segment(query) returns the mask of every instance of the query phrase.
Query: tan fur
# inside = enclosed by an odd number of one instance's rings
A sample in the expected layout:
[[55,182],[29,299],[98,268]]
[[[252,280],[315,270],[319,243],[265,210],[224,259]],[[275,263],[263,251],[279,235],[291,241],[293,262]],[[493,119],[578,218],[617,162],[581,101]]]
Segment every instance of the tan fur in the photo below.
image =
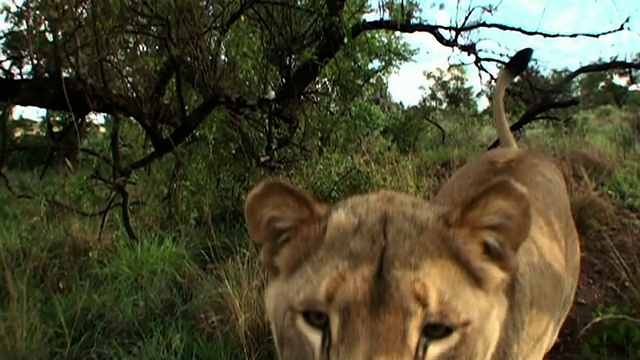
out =
[[[306,192],[282,180],[268,179],[257,185],[247,196],[245,214],[250,235],[261,247],[261,258],[271,276],[265,296],[265,307],[280,358],[284,360],[377,360],[388,359],[467,360],[540,359],[551,348],[572,303],[578,277],[580,254],[577,234],[572,220],[566,188],[562,175],[553,162],[540,155],[520,149],[499,131],[502,146],[474,159],[457,171],[431,201],[388,190],[353,196],[334,204],[323,204]],[[496,102],[501,103],[507,81],[498,80]],[[503,116],[496,116],[496,127],[509,129]],[[499,78],[516,77],[509,64]]]

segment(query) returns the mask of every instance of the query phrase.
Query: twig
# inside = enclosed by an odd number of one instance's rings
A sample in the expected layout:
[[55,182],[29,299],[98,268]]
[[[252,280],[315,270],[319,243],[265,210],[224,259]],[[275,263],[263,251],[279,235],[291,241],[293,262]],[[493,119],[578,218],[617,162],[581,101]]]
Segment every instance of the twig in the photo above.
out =
[[624,315],[604,315],[594,319],[587,324],[579,333],[578,337],[582,337],[590,328],[597,324],[601,322],[613,320],[622,320],[636,324],[640,325],[640,319]]
[[8,176],[8,174],[7,176],[1,168],[0,170],[0,178],[2,178],[4,183],[6,187],[12,195],[19,199],[33,199],[34,197],[33,195],[29,194],[25,194],[23,193],[13,186]]
[[111,209],[113,204],[114,203],[116,198],[116,194],[114,194],[111,198],[105,210],[101,219],[101,223],[100,225],[98,237],[98,241],[100,241],[102,236],[103,231],[105,227],[107,218],[109,213],[109,209]]

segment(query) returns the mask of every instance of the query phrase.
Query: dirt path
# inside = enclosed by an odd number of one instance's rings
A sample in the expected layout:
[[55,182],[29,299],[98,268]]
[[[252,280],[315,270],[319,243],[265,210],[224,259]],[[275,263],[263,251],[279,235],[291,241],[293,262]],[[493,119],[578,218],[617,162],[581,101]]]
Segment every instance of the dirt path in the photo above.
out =
[[[584,341],[588,338],[588,334],[580,338],[579,333],[593,318],[594,311],[598,305],[609,305],[617,303],[623,299],[623,294],[628,292],[629,285],[618,269],[612,248],[615,247],[620,255],[628,260],[640,253],[640,228],[634,220],[638,216],[625,211],[620,214],[625,220],[626,225],[615,228],[609,229],[603,234],[589,236],[581,235],[582,257],[581,276],[573,308],[556,344],[547,356],[546,360],[574,360],[581,359],[581,351]],[[609,238],[609,242],[605,236]]]

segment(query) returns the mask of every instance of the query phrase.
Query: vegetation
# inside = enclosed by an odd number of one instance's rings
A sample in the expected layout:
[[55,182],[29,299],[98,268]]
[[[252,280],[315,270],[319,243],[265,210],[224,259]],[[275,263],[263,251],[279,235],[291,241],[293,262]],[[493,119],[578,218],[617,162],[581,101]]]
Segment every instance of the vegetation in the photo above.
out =
[[[284,176],[327,201],[385,186],[429,198],[458,166],[486,149],[495,139],[490,109],[479,110],[475,91],[466,84],[466,67],[456,65],[425,74],[433,83],[416,106],[394,103],[387,90],[387,76],[416,53],[396,32],[424,31],[440,44],[475,60],[480,69],[505,55],[490,56],[476,45],[474,31],[487,26],[493,7],[471,9],[459,26],[449,30],[417,18],[418,3],[385,2],[381,20],[362,20],[371,7],[366,1],[158,1],[59,1],[31,1],[3,10],[10,27],[4,32],[0,81],[0,176],[5,184],[0,190],[0,358],[16,359],[148,359],[274,359],[274,352],[261,304],[265,277],[254,244],[248,239],[241,212],[246,191],[264,176]],[[584,249],[583,282],[563,345],[567,353],[592,358],[631,358],[640,352],[640,251],[634,241],[640,233],[640,92],[631,89],[640,67],[640,55],[630,61],[604,60],[580,68],[543,71],[534,65],[509,91],[508,107],[522,144],[553,154],[566,171]],[[41,107],[48,111],[37,132],[31,119],[14,119],[11,112],[16,105]],[[97,112],[104,118],[104,134],[90,120]],[[623,82],[614,81],[619,74],[628,75]],[[505,25],[505,31],[525,32]]]

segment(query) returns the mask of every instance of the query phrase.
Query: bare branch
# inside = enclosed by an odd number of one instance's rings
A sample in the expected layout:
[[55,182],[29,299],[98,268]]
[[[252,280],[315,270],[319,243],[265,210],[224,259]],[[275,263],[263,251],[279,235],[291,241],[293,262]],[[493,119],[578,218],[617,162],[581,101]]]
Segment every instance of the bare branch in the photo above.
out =
[[[519,120],[510,126],[511,131],[514,132],[518,131],[528,124],[540,119],[538,116],[550,110],[557,109],[566,108],[579,105],[581,100],[577,98],[572,98],[572,99],[561,101],[550,101],[542,103],[539,103],[529,108],[519,119]],[[499,140],[495,140],[488,148],[488,150],[495,148],[499,144]]]
[[[54,150],[58,151],[73,150],[77,150],[77,148],[72,147],[61,144],[50,144],[40,144],[18,145],[14,145],[1,151],[0,152],[0,156],[9,154],[15,152],[23,151],[44,150]],[[79,151],[84,153],[97,159],[102,161],[110,167],[113,167],[113,164],[108,158],[94,150],[84,147],[80,147]]]
[[478,22],[468,25],[459,26],[443,25],[432,25],[421,23],[401,23],[395,20],[379,20],[365,21],[353,28],[360,31],[383,30],[396,31],[404,33],[426,32],[432,34],[437,31],[449,31],[455,34],[483,29],[496,29],[504,31],[515,32],[529,36],[541,36],[547,38],[573,38],[582,37],[597,38],[619,32],[624,30],[630,19],[629,17],[616,28],[596,33],[552,33],[540,31],[534,31],[498,23]]
[[216,107],[220,105],[220,101],[214,98],[203,101],[172,133],[169,137],[158,139],[153,144],[154,150],[149,154],[143,158],[135,162],[122,171],[123,176],[129,176],[132,171],[143,167],[164,156],[187,139]]
[[[583,66],[569,73],[554,86],[550,90],[546,91],[546,95],[522,114],[518,121],[510,126],[512,132],[520,130],[526,125],[544,117],[538,117],[548,111],[555,109],[565,108],[580,105],[580,98],[574,98],[558,101],[555,100],[564,88],[579,76],[586,73],[606,71],[616,69],[631,69],[636,70],[640,69],[640,63],[620,61],[610,61],[610,62],[591,64]],[[486,149],[490,150],[494,148],[500,143],[497,139]]]
[[424,119],[438,129],[441,134],[441,143],[443,146],[446,142],[446,132],[444,128],[437,122],[429,117],[427,117]]
[[560,90],[566,86],[572,81],[580,75],[595,72],[599,72],[616,69],[623,69],[640,70],[640,62],[610,61],[611,62],[600,63],[583,66],[575,70],[569,74],[552,89],[552,92],[556,92]]
[[[52,198],[46,198],[46,202],[61,210],[70,212],[76,215],[86,217],[94,217],[104,215],[114,208],[121,206],[121,203],[109,202],[109,204],[103,209],[95,211],[88,211],[75,208],[72,206]],[[0,170],[0,176],[9,192],[18,199],[26,199],[30,200],[36,198],[32,194],[18,190],[12,183],[8,176],[4,171]],[[134,201],[129,205],[139,205],[143,203],[140,201]]]
[[110,93],[69,78],[65,78],[64,82],[53,78],[40,77],[31,79],[14,79],[0,78],[0,102],[24,106],[34,106],[46,109],[65,112],[70,111],[67,101],[67,96],[73,112],[79,113],[87,113],[94,112],[112,114],[120,114],[136,118],[141,117],[141,109],[135,107],[133,99],[127,96]]
[[1,168],[0,171],[0,179],[1,177],[3,181],[5,185],[5,186],[12,195],[19,199],[33,199],[34,197],[33,195],[26,193],[23,192],[14,187],[9,178],[6,174]]
[[[105,215],[115,208],[122,206],[122,203],[118,203],[113,201],[109,201],[107,205],[104,209],[91,211],[87,211],[74,208],[70,205],[66,204],[54,199],[47,199],[46,201],[51,204],[63,211],[67,211],[79,216],[86,217],[94,217],[101,216],[104,218]],[[128,204],[131,206],[136,205],[140,205],[143,203],[140,201],[135,201]]]

